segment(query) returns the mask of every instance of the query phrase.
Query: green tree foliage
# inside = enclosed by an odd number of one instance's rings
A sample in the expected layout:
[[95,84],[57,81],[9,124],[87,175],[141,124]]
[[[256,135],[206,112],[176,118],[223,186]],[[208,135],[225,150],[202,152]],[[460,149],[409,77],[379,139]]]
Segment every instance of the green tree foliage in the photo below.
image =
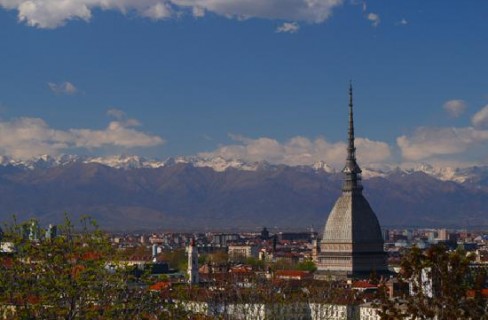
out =
[[3,243],[12,243],[13,252],[0,255],[0,302],[3,315],[10,319],[149,319],[164,318],[177,312],[175,308],[164,301],[160,292],[148,290],[152,280],[144,276],[136,278],[128,267],[119,263],[118,253],[111,245],[106,235],[100,231],[92,220],[85,218],[81,220],[81,227],[78,231],[67,217],[65,223],[59,227],[59,237],[34,239],[25,236],[28,229],[36,223],[20,224],[14,222],[5,228]]
[[296,269],[306,271],[313,272],[317,270],[317,268],[315,264],[312,260],[306,260],[302,262],[299,262]]
[[177,249],[175,250],[163,252],[163,257],[164,261],[168,262],[169,266],[185,273],[188,267],[187,254],[184,249]]
[[[402,271],[399,281],[410,284],[410,291],[395,299],[388,299],[385,292],[380,314],[382,319],[400,319],[405,318],[446,320],[451,319],[488,319],[487,301],[481,297],[481,290],[486,280],[486,274],[483,269],[474,267],[472,263],[474,257],[462,251],[448,251],[444,245],[436,245],[423,252],[414,246],[404,257],[401,263]],[[474,297],[470,297],[469,292],[474,293]]]

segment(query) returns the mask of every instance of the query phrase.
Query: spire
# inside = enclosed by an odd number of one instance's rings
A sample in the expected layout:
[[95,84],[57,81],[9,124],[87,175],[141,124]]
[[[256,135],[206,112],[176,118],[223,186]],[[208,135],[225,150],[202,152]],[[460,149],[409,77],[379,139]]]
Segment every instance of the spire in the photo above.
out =
[[348,192],[357,191],[361,192],[362,186],[360,182],[361,178],[361,170],[356,161],[356,154],[354,129],[353,108],[353,94],[352,83],[350,83],[349,92],[349,118],[348,141],[347,154],[346,165],[342,171],[345,175],[344,179],[343,190],[344,192]]

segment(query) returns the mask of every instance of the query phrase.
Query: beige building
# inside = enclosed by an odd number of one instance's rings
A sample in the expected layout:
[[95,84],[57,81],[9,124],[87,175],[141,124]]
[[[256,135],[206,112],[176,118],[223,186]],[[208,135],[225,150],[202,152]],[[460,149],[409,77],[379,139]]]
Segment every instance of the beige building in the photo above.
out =
[[252,257],[254,258],[258,258],[259,251],[257,246],[253,245],[231,245],[229,246],[228,247],[228,251],[229,259],[232,261],[237,261],[243,259]]

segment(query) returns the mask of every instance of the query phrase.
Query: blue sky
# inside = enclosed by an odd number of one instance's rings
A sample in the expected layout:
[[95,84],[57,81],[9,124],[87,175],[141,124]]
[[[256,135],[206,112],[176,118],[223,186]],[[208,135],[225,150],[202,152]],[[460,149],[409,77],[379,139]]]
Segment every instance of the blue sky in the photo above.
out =
[[304,165],[321,159],[338,167],[344,160],[349,79],[354,84],[359,164],[414,164],[422,162],[445,165],[488,164],[488,14],[488,1],[416,1],[266,0],[29,0],[0,0],[0,155],[25,159],[40,154],[76,153],[93,155],[130,154],[161,158],[183,155],[217,156]]

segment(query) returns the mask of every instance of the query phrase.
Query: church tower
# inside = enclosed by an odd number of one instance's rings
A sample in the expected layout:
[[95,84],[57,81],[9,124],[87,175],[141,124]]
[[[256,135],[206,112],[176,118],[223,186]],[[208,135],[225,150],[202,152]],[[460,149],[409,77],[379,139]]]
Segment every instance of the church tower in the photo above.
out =
[[336,202],[327,220],[320,246],[320,252],[317,257],[317,265],[319,274],[327,274],[337,277],[352,277],[367,276],[373,272],[382,273],[387,272],[386,255],[383,248],[383,239],[378,219],[362,193],[363,189],[361,182],[361,170],[356,161],[356,155],[353,112],[352,84],[349,89],[349,121],[347,155],[346,163],[343,170],[344,180],[342,190],[342,194]]
[[189,280],[188,278],[188,283],[191,285],[198,284],[199,282],[198,261],[198,252],[197,248],[195,244],[195,240],[192,238],[189,245],[188,250],[188,271],[187,269]]

